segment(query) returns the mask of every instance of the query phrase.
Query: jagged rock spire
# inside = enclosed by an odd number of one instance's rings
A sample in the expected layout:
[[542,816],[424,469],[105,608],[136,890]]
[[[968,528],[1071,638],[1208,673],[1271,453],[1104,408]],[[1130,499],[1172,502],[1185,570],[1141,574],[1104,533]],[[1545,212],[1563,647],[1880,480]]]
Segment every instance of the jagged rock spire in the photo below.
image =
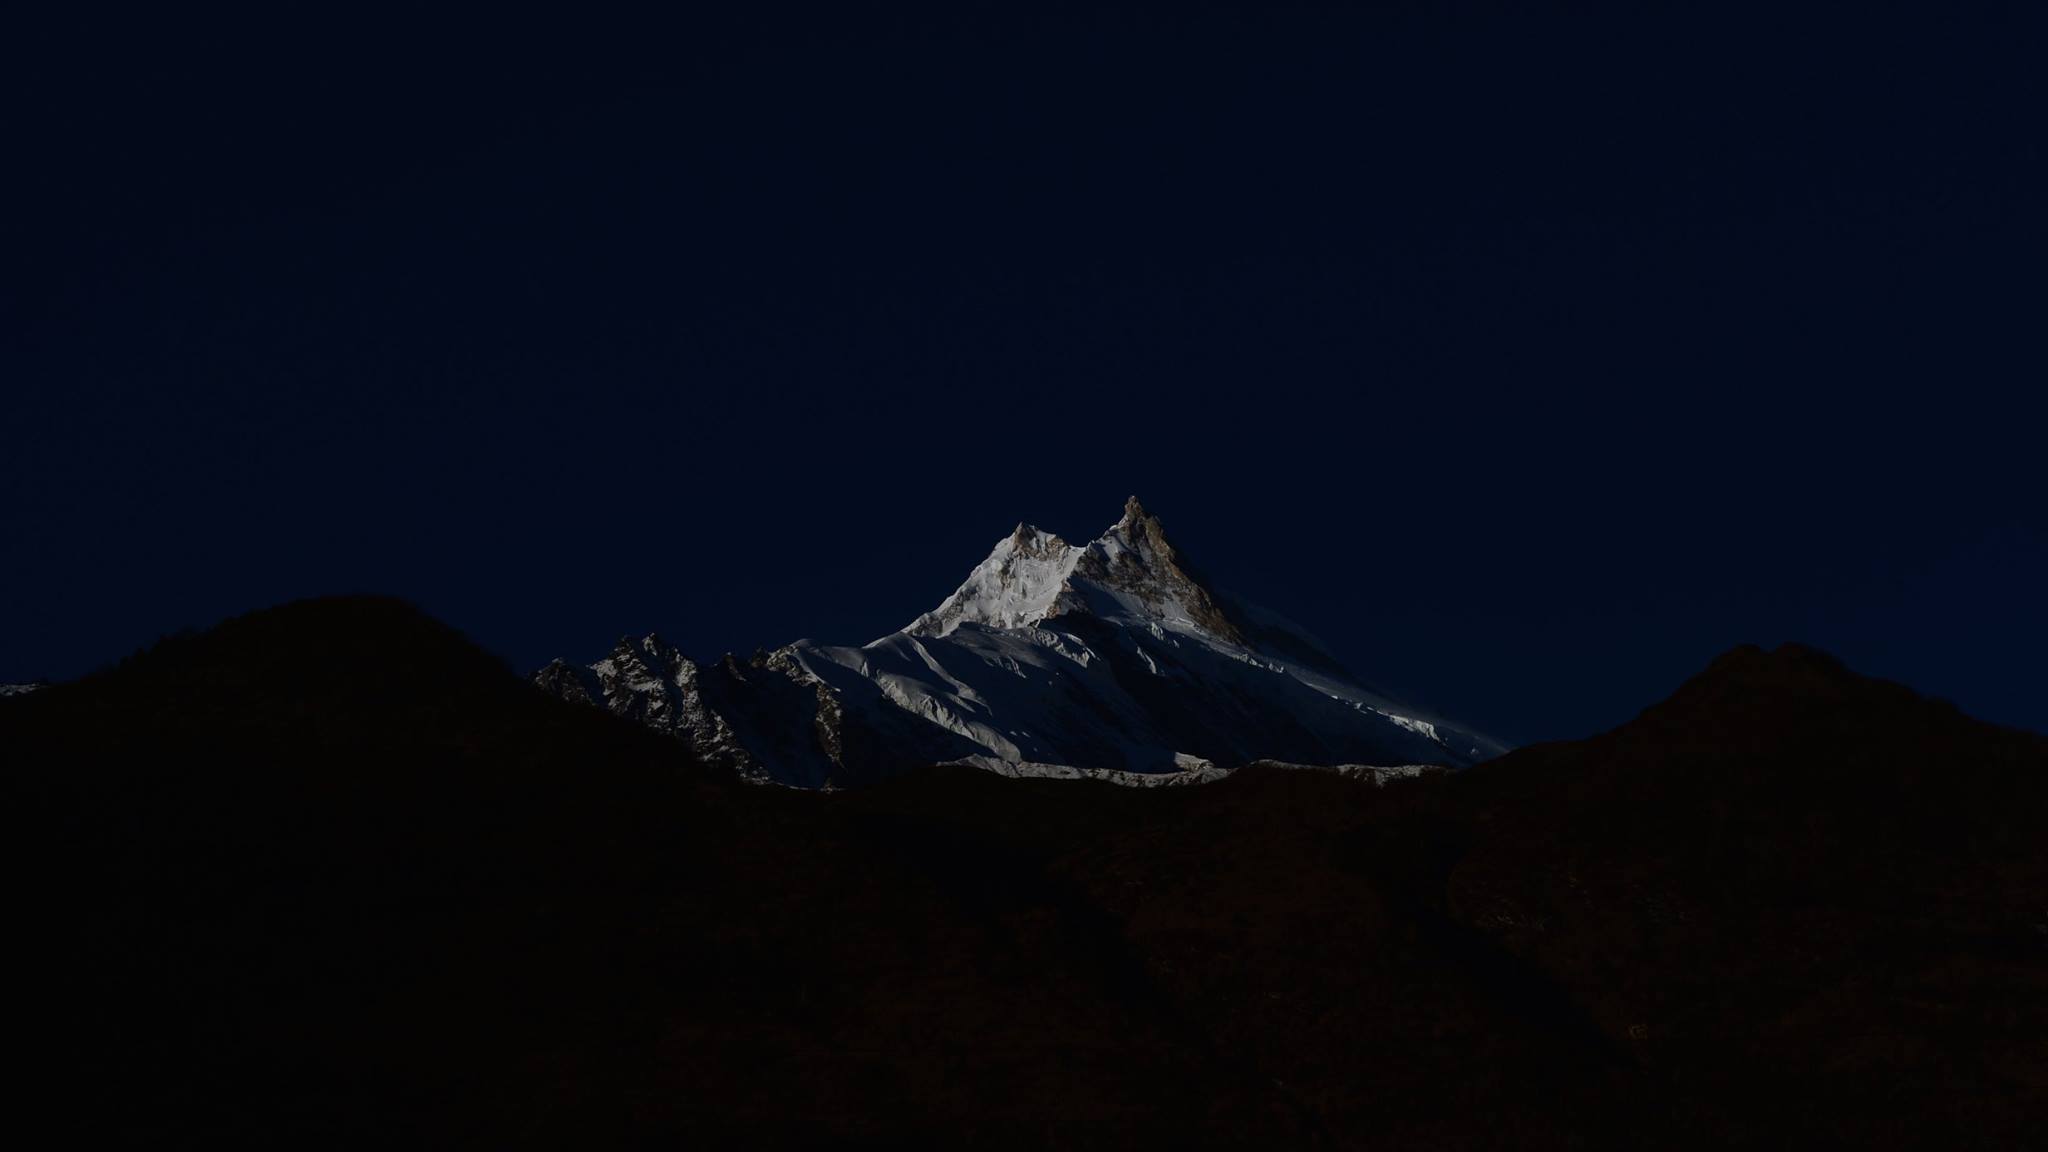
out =
[[[1162,522],[1146,510],[1136,495],[1127,498],[1121,520],[1077,564],[1074,575],[1088,578],[1166,614],[1169,620],[1182,617],[1222,639],[1240,643],[1243,637],[1194,570],[1168,542]],[[1118,547],[1100,547],[1113,541]]]

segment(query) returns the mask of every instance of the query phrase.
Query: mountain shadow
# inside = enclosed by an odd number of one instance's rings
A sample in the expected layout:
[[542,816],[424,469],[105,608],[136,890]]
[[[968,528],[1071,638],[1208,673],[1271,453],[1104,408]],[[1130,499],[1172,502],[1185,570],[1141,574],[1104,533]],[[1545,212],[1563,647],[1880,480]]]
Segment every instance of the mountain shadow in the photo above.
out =
[[1200,1147],[2028,1147],[2048,1106],[2048,739],[1981,723],[1807,649],[1737,649],[1619,730],[1382,786],[1322,773],[1253,767],[1217,784],[1155,791],[930,767],[845,794],[753,786],[640,725],[532,688],[451,630],[392,600],[342,599],[289,604],[165,642],[101,674],[0,701],[26,1004],[18,1028],[36,1070],[22,1096],[84,1138],[539,1147],[678,1141],[747,1146]]

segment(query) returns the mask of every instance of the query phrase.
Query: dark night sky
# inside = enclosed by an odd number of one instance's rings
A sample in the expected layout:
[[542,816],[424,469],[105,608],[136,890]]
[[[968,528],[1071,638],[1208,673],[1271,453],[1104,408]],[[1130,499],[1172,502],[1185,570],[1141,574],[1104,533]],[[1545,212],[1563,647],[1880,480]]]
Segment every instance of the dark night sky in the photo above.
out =
[[1311,625],[1367,676],[1514,741],[1578,735],[1622,721],[1733,643],[1804,639],[1992,719],[2048,730],[2048,552],[2041,389],[2048,376],[2048,21],[2039,5],[1840,6],[1829,15],[1504,15],[1446,5],[1061,14],[1031,3],[879,25],[791,10],[750,23],[588,26],[86,21],[9,37],[0,341],[0,479],[6,484],[0,680],[77,676],[169,631],[307,593],[379,589],[409,596],[523,667],[557,654],[594,658],[621,632],[658,630],[696,653],[886,633],[937,601],[1020,519],[1086,539],[1137,492],[1216,581]]

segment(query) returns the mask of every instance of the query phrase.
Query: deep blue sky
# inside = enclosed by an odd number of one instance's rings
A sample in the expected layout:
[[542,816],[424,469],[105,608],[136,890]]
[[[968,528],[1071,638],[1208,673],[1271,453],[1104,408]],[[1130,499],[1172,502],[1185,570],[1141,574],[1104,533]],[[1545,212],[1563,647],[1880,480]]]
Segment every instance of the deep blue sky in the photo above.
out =
[[2048,22],[2039,6],[1843,6],[1830,14],[1514,16],[1434,3],[1344,11],[1259,5],[1171,17],[959,5],[945,22],[875,24],[794,10],[750,23],[597,26],[103,21],[17,35],[9,48],[0,399],[0,680],[76,676],[171,630],[307,593],[378,589],[408,595],[523,667],[557,654],[594,659],[620,632],[658,630],[697,652],[877,636],[935,603],[1019,519],[1085,539],[1137,492],[1216,580],[1312,626],[1366,675],[1514,741],[1580,735],[1624,720],[1733,643],[1805,639],[1993,719],[2048,730],[2043,382],[2048,380]]

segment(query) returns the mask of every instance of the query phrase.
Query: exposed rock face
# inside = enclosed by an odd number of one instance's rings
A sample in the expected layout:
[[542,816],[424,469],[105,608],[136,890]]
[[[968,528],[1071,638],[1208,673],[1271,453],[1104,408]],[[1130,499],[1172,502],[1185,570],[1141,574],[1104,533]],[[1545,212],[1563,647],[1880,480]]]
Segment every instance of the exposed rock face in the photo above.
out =
[[534,676],[534,682],[549,693],[573,702],[593,704],[685,741],[706,762],[727,767],[743,777],[762,780],[769,778],[723,717],[708,704],[701,668],[653,633],[640,639],[621,637],[608,657],[584,668],[556,659]]
[[594,695],[587,678],[590,674],[588,670],[557,658],[534,675],[535,684],[551,694],[573,703],[594,704],[602,702],[601,689]]
[[[1104,536],[1083,553],[1075,567],[1075,576],[1139,601],[1149,611],[1165,615],[1178,612],[1208,633],[1229,642],[1242,644],[1244,637],[1167,541],[1161,521],[1145,511],[1135,495],[1127,500],[1122,519]],[[1086,596],[1079,588],[1069,592],[1068,597]]]
[[806,787],[840,787],[927,763],[964,762],[1024,775],[1088,776],[1128,783],[1132,777],[1208,778],[1254,759],[1309,765],[1466,765],[1501,753],[1504,745],[1363,688],[1313,640],[1274,614],[1217,596],[1167,539],[1163,525],[1133,497],[1110,530],[1082,547],[1022,523],[941,604],[902,630],[857,648],[801,641],[742,662],[732,657],[702,668],[654,637],[621,641],[610,656],[581,670],[557,661],[535,675],[536,684],[566,699],[594,703],[684,740],[703,758],[753,779]]

